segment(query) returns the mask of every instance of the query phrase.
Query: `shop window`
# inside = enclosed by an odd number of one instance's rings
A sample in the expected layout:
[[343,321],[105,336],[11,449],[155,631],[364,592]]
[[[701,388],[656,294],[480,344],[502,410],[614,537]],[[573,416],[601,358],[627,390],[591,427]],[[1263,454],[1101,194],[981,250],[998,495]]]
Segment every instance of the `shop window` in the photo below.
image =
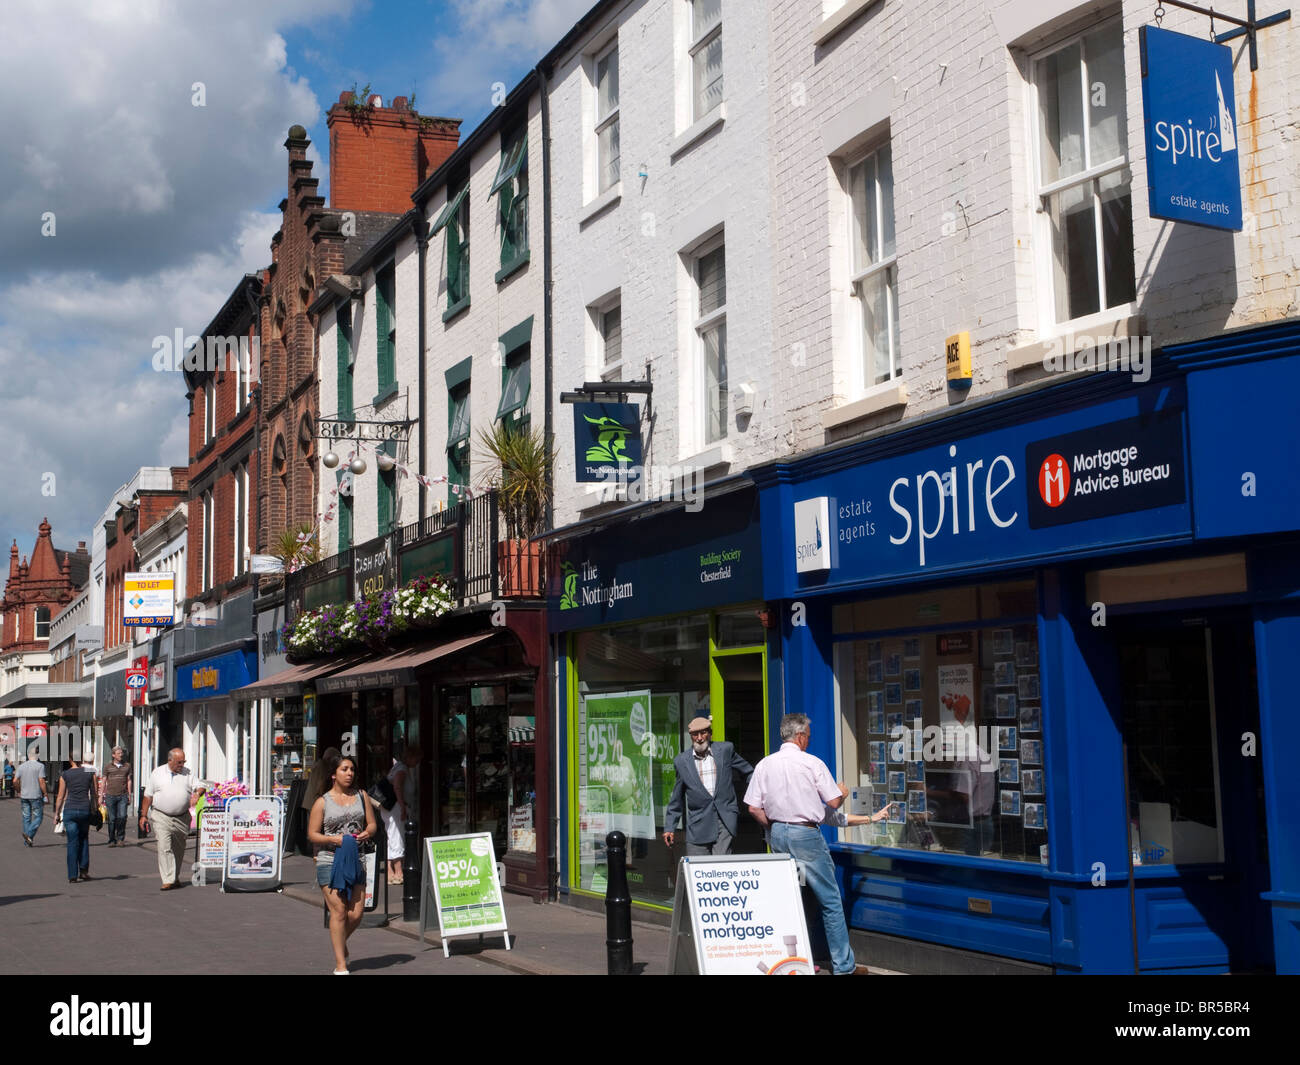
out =
[[1131,181],[1127,161],[1125,84],[1121,20],[1114,19],[1033,59],[1033,74],[1037,112],[1037,188],[1045,245],[1050,246],[1051,299],[1056,322],[1064,322],[1128,303],[1135,298]]
[[864,388],[886,382],[900,373],[898,308],[892,160],[891,147],[887,144],[849,167],[848,175],[851,205],[852,249],[851,278],[857,317],[857,332],[861,339],[862,379]]
[[1044,857],[1047,840],[1046,773],[1034,582],[1026,581],[915,594],[837,607],[835,631],[855,633],[837,643],[835,667],[840,689],[841,740],[840,777],[852,788],[846,813],[870,814],[889,804],[891,812],[885,823],[841,829],[843,842],[1038,862]]
[[765,632],[757,610],[747,608],[736,612],[719,614],[717,618],[716,646],[721,649],[761,646],[765,643]]
[[709,715],[709,617],[700,615],[580,633],[575,638],[575,666],[579,685],[574,736],[578,819],[578,852],[574,863],[577,887],[603,894],[606,888],[605,835],[616,829],[628,835],[629,885],[636,900],[670,905],[673,893],[674,855],[659,838],[664,829],[664,811],[676,782],[673,758],[685,748],[684,724],[698,714]]
[[1209,671],[1208,631],[1192,627],[1188,630],[1129,637],[1120,646],[1123,718],[1127,743],[1130,844],[1135,865],[1183,865],[1223,861],[1222,820],[1214,737],[1215,719]]

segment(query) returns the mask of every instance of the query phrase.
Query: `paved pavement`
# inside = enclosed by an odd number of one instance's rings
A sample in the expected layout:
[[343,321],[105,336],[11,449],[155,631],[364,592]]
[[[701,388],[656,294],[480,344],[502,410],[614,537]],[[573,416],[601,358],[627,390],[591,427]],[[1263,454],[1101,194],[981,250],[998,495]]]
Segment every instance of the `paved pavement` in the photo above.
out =
[[[20,802],[2,799],[0,808],[0,963],[11,973],[49,974],[103,972],[117,968],[134,973],[238,975],[327,974],[332,968],[332,955],[322,920],[322,904],[310,859],[297,856],[286,859],[284,893],[222,894],[216,885],[192,886],[188,857],[181,888],[160,893],[154,842],[136,840],[132,821],[126,847],[108,848],[105,831],[91,832],[90,882],[67,884],[64,836],[54,836],[51,806],[32,849],[22,845]],[[506,895],[513,950],[505,951],[499,936],[453,939],[450,958],[444,958],[436,931],[430,933],[425,948],[419,944],[415,923],[395,920],[387,929],[362,927],[350,941],[352,970],[357,974],[408,975],[602,974],[606,971],[604,917],[563,905],[538,905],[521,896]],[[634,929],[636,968],[645,973],[665,972],[668,929],[636,924]],[[400,916],[401,900],[395,887],[390,896],[390,912]]]
[[[327,974],[334,962],[322,920],[322,902],[310,858],[291,856],[284,863],[284,893],[222,894],[216,885],[191,886],[188,855],[180,889],[160,893],[154,840],[138,841],[132,813],[126,847],[108,848],[105,831],[91,832],[90,882],[67,884],[64,837],[54,835],[50,806],[33,849],[22,846],[20,802],[0,799],[0,964],[9,972],[39,974],[102,972],[117,968],[136,973],[236,975]],[[451,958],[444,958],[436,927],[420,945],[417,922],[402,921],[400,888],[390,888],[389,913],[394,916],[387,928],[361,928],[350,941],[352,971],[362,975],[602,975],[606,974],[605,915],[563,904],[540,905],[518,895],[505,895],[512,950],[505,950],[500,935],[451,939]],[[666,927],[633,921],[634,970],[641,975],[665,974],[670,933]]]

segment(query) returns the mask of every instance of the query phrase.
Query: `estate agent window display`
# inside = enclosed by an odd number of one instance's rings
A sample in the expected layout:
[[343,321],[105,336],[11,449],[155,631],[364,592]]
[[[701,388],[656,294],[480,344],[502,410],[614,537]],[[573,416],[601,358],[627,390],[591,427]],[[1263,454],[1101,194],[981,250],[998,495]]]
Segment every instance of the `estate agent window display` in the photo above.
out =
[[1047,831],[1041,690],[1036,622],[1036,584],[1031,580],[925,592],[835,606],[836,671],[840,682],[841,777],[855,787],[853,814],[870,814],[896,802],[882,824],[841,829],[842,842],[1037,862],[1046,859]]

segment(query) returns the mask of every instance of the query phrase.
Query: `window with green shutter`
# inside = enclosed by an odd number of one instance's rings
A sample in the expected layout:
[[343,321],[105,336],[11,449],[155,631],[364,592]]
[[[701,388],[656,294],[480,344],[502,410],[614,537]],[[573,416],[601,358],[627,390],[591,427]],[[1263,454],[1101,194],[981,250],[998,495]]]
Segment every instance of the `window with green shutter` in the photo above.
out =
[[[396,486],[397,468],[385,472],[379,469],[376,463],[377,479],[377,535],[383,535],[392,531],[395,514]],[[378,450],[395,458],[396,447],[394,441],[385,441]]]
[[436,236],[441,230],[446,229],[446,278],[448,311],[457,310],[469,299],[469,204],[468,200],[469,184],[466,178],[459,186],[458,191],[450,195],[447,203],[436,218],[430,230],[430,236]]
[[[345,467],[336,471],[336,483],[339,489],[337,497],[338,503],[337,513],[338,533],[337,553],[343,553],[352,547],[353,513],[353,498],[351,494],[352,474]],[[347,488],[347,494],[343,491]]]
[[389,265],[376,273],[376,331],[378,394],[376,401],[395,387],[395,335],[396,327],[395,304],[395,273],[393,265]]
[[521,422],[527,419],[531,377],[530,360],[530,344],[526,344],[507,355],[502,377],[502,392],[497,415],[497,420],[508,419],[514,422]]
[[521,126],[511,134],[503,134],[501,161],[489,195],[498,196],[498,224],[500,235],[500,265],[503,271],[521,262],[528,252],[528,179],[526,126]]
[[449,390],[448,397],[449,422],[447,444],[448,494],[448,505],[454,505],[461,501],[461,497],[451,486],[467,487],[469,482],[470,419],[470,389],[468,383]]
[[340,418],[350,418],[353,412],[354,347],[352,341],[351,306],[346,304],[340,306],[336,311],[337,367],[337,409]]

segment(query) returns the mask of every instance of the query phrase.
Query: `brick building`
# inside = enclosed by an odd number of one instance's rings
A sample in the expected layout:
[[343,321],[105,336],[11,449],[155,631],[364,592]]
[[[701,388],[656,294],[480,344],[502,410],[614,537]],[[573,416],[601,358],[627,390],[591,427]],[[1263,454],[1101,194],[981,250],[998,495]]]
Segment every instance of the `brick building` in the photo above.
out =
[[78,589],[87,583],[91,559],[84,541],[79,542],[75,552],[54,548],[49,521],[43,519],[30,557],[20,557],[16,541],[11,545],[9,571],[3,597],[0,601],[0,716],[40,717],[48,707],[25,698],[27,685],[46,685],[50,663],[50,626],[52,621],[76,596]]
[[316,193],[319,181],[305,155],[310,144],[303,126],[291,127],[285,146],[288,151],[288,194],[280,204],[284,222],[272,241],[272,258],[261,293],[261,409],[258,436],[262,476],[258,482],[257,544],[272,550],[281,531],[317,523],[315,419],[318,411],[317,329],[307,312],[320,286],[358,256],[411,207],[411,193],[457,148],[460,121],[418,115],[400,95],[387,108],[380,97],[372,95],[363,107],[346,91],[329,111],[331,207]]

